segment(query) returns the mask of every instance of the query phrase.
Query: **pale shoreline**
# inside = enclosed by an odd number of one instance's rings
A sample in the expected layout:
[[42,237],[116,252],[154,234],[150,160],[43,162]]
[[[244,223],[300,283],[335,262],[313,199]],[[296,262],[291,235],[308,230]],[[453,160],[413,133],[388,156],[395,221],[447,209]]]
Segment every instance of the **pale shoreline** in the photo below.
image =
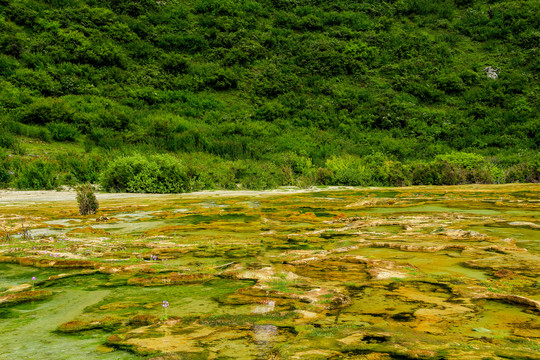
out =
[[[278,195],[303,193],[327,191],[352,190],[360,188],[357,187],[335,186],[334,187],[318,188],[308,188],[304,189],[292,187],[290,188],[281,188],[269,190],[207,190],[185,193],[154,194],[150,193],[116,193],[96,192],[96,197],[100,200],[109,200],[129,198],[137,198],[141,197],[148,198],[155,198],[176,196],[187,197],[203,197],[222,196],[226,197]],[[13,202],[19,203],[24,202],[70,201],[74,199],[76,195],[76,191],[35,190],[20,191],[16,190],[0,190],[0,203]]]
[[[97,200],[108,200],[132,198],[153,198],[158,199],[162,197],[180,196],[181,197],[253,197],[294,194],[323,192],[327,191],[364,190],[372,190],[385,191],[400,190],[402,191],[406,189],[412,191],[424,189],[439,190],[446,189],[450,190],[460,188],[461,191],[474,191],[491,190],[507,188],[513,188],[517,191],[524,190],[538,190],[540,195],[540,184],[527,184],[518,183],[514,184],[480,184],[428,186],[424,185],[404,187],[367,187],[345,186],[312,187],[308,188],[288,187],[281,187],[276,189],[266,190],[206,190],[186,193],[170,194],[130,193],[116,193],[96,192]],[[0,203],[48,202],[65,201],[72,201],[76,195],[75,191],[69,190],[25,190],[21,191],[17,190],[0,190]]]

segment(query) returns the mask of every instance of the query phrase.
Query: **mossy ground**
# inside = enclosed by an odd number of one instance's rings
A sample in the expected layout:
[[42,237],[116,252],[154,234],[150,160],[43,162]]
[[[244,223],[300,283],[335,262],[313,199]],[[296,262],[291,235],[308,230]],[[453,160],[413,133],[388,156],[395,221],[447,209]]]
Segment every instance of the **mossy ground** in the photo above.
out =
[[[149,196],[129,196],[102,201],[98,215],[78,216],[76,201],[43,201],[2,203],[0,257],[0,299],[24,298],[27,303],[7,302],[3,305],[0,321],[6,324],[1,332],[5,354],[26,358],[16,344],[24,341],[22,330],[34,324],[43,339],[50,339],[58,347],[79,342],[95,348],[69,354],[71,359],[102,356],[109,359],[143,356],[162,358],[344,358],[417,358],[421,359],[500,358],[535,358],[540,346],[540,284],[536,278],[539,272],[540,208],[538,185],[480,186],[348,189],[293,193],[224,194]],[[45,294],[47,298],[26,299],[34,291]],[[31,341],[27,351],[39,351],[41,344]]]

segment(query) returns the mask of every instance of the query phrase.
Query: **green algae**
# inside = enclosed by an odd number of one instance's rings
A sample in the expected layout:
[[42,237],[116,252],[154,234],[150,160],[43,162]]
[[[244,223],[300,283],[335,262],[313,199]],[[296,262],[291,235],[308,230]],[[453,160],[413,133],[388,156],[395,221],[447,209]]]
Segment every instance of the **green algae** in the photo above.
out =
[[[533,199],[539,188],[534,185],[499,186],[426,187],[389,189],[359,189],[245,196],[207,195],[133,196],[102,201],[102,213],[80,218],[73,204],[67,202],[0,204],[14,240],[0,244],[0,290],[27,291],[36,276],[36,288],[53,292],[48,300],[10,306],[0,311],[0,335],[8,334],[0,342],[10,358],[31,358],[31,351],[44,351],[38,340],[17,346],[33,323],[40,338],[52,344],[44,359],[67,358],[65,348],[78,347],[70,358],[128,359],[147,354],[209,358],[321,358],[380,354],[381,358],[472,358],[485,355],[516,357],[538,347],[540,333],[536,303],[540,298],[540,285],[533,277],[539,262],[540,230],[536,229],[540,207]],[[58,269],[72,260],[88,262],[90,273],[76,274],[80,270]],[[96,346],[104,344],[136,353],[117,350],[102,354]],[[23,222],[35,239],[17,236]],[[61,324],[71,335],[55,332]],[[38,268],[14,265],[21,260]],[[71,276],[54,278],[64,272]],[[169,303],[165,312],[162,301]]]
[[[161,316],[162,310],[161,305],[163,301],[168,301],[169,305],[168,315],[176,317],[193,316],[211,314],[226,314],[245,313],[247,310],[236,307],[224,307],[213,299],[222,297],[243,287],[249,286],[253,282],[239,281],[232,282],[221,279],[217,279],[203,284],[199,284],[150,288],[130,287],[116,287],[104,299],[85,310],[85,317],[100,317],[118,315],[134,315],[144,310],[144,314]],[[114,304],[126,304],[129,306],[114,306]]]
[[486,280],[490,277],[484,271],[470,268],[462,265],[463,263],[472,258],[461,255],[457,252],[450,251],[438,253],[412,252],[403,253],[405,252],[396,249],[380,248],[363,248],[352,252],[349,254],[358,254],[372,258],[404,261],[414,266],[418,270],[411,270],[411,272],[417,271],[427,275],[440,276],[447,276],[462,277],[480,280]]
[[520,247],[536,252],[540,253],[540,229],[523,228],[510,226],[493,226],[494,225],[483,225],[471,226],[469,229],[487,234],[491,236],[496,236],[502,238],[512,238],[516,240]]
[[9,287],[18,285],[22,283],[30,283],[35,276],[37,282],[44,280],[51,276],[59,274],[60,271],[53,269],[38,269],[33,267],[29,267],[6,263],[0,263],[0,291],[7,289]]
[[412,206],[395,208],[379,207],[374,207],[363,210],[369,213],[391,214],[398,213],[426,213],[437,212],[462,213],[480,215],[493,215],[500,214],[502,211],[490,209],[467,209],[443,206],[439,205],[420,205],[416,206]]
[[485,337],[498,339],[510,337],[512,335],[522,336],[526,338],[540,331],[540,320],[537,315],[524,312],[521,308],[498,302],[492,301],[487,301],[481,305],[482,311],[473,319],[472,319],[458,330],[471,337],[480,338]]
[[90,292],[86,291],[65,289],[54,296],[52,300],[45,303],[35,304],[28,306],[18,305],[11,310],[18,315],[13,318],[1,320],[2,326],[0,330],[3,357],[14,359],[34,359],[37,353],[41,359],[116,359],[123,360],[137,358],[129,354],[116,352],[105,354],[98,351],[97,347],[104,342],[105,335],[97,333],[92,336],[81,337],[63,336],[55,333],[54,331],[58,325],[73,318],[87,307],[106,295],[107,291]]

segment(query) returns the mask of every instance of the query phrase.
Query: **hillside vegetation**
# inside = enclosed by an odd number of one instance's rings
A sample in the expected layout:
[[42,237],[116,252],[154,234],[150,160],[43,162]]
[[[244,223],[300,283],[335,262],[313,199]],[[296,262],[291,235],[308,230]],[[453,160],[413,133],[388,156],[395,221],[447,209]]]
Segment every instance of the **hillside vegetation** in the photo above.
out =
[[540,81],[540,1],[453,0],[332,0],[115,0],[0,0],[0,182],[4,188],[43,189],[86,182],[99,183],[106,191],[179,192],[211,188],[267,188],[282,185],[385,185],[532,182],[540,181]]

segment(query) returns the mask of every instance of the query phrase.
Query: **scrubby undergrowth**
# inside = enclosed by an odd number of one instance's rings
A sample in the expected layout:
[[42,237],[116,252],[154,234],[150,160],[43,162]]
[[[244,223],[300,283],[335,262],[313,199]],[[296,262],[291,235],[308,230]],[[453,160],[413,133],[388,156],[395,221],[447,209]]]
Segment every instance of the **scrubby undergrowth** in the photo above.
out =
[[[65,184],[102,182],[104,188],[123,191],[180,192],[204,188],[266,188],[282,185],[341,184],[348,185],[381,185],[536,182],[540,179],[538,95],[540,4],[533,1],[448,0],[442,3],[422,0],[378,1],[255,0],[234,2],[209,0],[131,1],[72,0],[60,3],[55,1],[0,0],[0,185],[28,189],[50,189]],[[115,173],[120,167],[128,172]]]

